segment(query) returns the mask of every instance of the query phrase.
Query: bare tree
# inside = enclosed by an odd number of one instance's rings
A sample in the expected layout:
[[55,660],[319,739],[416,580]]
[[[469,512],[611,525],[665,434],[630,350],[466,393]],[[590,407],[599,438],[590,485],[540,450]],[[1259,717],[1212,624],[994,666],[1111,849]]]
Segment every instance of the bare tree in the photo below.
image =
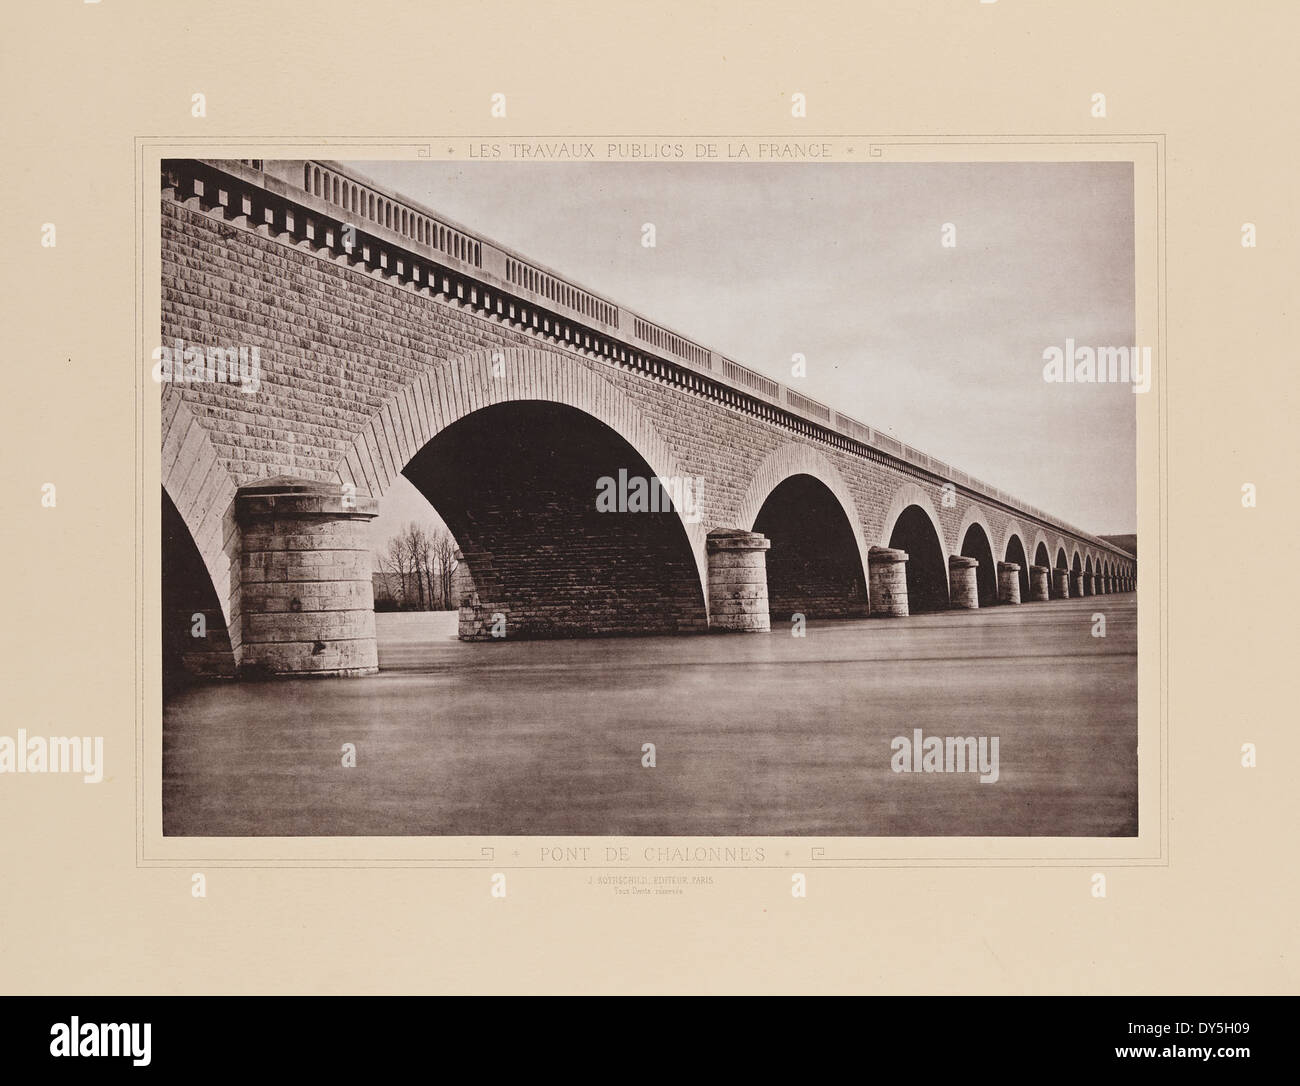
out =
[[454,563],[455,543],[449,533],[441,529],[430,530],[413,522],[404,526],[399,533],[389,538],[385,551],[379,555],[379,566],[394,600],[401,609],[435,610],[451,608],[451,580]]
[[410,565],[414,574],[416,585],[419,609],[426,610],[432,606],[431,590],[433,581],[429,575],[431,548],[429,536],[424,528],[414,523],[408,523],[404,535]]
[[410,583],[410,573],[408,551],[402,533],[388,539],[385,551],[379,555],[379,563],[388,591],[399,608],[409,606],[408,591]]
[[437,530],[432,534],[431,543],[437,575],[437,591],[438,603],[435,605],[441,609],[452,609],[455,605],[452,599],[452,577],[454,566],[455,542],[446,530]]

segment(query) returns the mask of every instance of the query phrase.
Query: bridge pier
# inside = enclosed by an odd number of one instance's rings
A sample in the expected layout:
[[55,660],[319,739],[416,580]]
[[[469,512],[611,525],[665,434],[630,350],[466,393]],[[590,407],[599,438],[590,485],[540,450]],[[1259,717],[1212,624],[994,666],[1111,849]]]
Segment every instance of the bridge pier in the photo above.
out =
[[977,559],[959,555],[950,555],[949,562],[950,606],[954,609],[979,609],[979,600],[977,570],[979,563]]
[[1094,575],[1089,573],[1084,573],[1082,582],[1083,586],[1083,596],[1092,596],[1096,594],[1096,589]]
[[997,565],[998,583],[998,598],[1001,603],[1012,604],[1020,604],[1021,600],[1019,575],[1020,567],[1018,563],[999,561]]
[[1083,576],[1082,572],[1071,572],[1069,575],[1069,583],[1070,589],[1069,594],[1071,598],[1079,598],[1083,596]]
[[1052,575],[1053,597],[1058,599],[1070,597],[1070,578],[1069,571],[1064,569],[1054,569]]
[[451,580],[451,598],[458,610],[458,638],[462,640],[481,640],[484,634],[480,603],[472,574],[461,550],[457,546],[452,553],[456,564]]
[[760,533],[728,529],[717,529],[709,533],[706,541],[709,597],[709,626],[711,630],[745,632],[767,632],[771,629],[768,597],[765,552],[770,548],[770,541]]
[[362,675],[378,671],[375,635],[371,552],[367,529],[379,506],[373,498],[345,495],[338,486],[282,476],[240,488],[236,495],[236,516],[241,530],[238,605],[242,634],[239,674],[246,677]]
[[907,552],[900,549],[873,546],[868,551],[870,613],[871,617],[908,617],[909,611],[906,572]]
[[1050,567],[1037,565],[1030,565],[1029,569],[1030,589],[1030,601],[1046,601],[1051,598],[1050,585]]

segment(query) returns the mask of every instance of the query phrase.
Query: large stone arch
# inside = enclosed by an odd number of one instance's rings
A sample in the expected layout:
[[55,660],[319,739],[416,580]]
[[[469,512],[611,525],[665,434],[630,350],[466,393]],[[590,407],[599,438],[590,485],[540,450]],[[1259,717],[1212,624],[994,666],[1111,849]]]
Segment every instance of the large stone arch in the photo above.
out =
[[[991,550],[997,552],[998,544],[998,537],[991,527],[982,509],[977,505],[973,503],[968,506],[965,512],[953,543],[954,547],[959,549],[967,531],[972,524],[979,524],[987,537]],[[954,549],[953,553],[958,553]]]
[[793,476],[802,474],[811,476],[826,486],[839,502],[851,526],[863,571],[867,569],[868,546],[862,528],[862,520],[851,491],[834,465],[817,448],[799,443],[790,443],[775,450],[767,456],[755,471],[737,508],[734,526],[748,531],[752,529],[765,501],[780,484]]
[[900,515],[909,505],[917,505],[926,513],[946,554],[952,554],[952,542],[944,531],[938,514],[931,498],[921,486],[911,481],[900,485],[896,491],[883,520],[878,545],[886,548],[894,527]]
[[954,553],[953,544],[944,531],[939,517],[931,498],[920,485],[907,481],[899,486],[883,519],[878,546],[889,547],[892,534],[901,515],[910,506],[918,506],[930,522],[937,537],[945,559],[943,573],[946,592],[951,590],[946,557]]
[[1051,569],[1054,552],[1047,534],[1040,529],[1036,529],[1034,536],[1033,546],[1029,554],[1030,561],[1038,565],[1038,556],[1040,546],[1047,554],[1047,567]]
[[[232,511],[236,485],[213,443],[207,427],[169,384],[162,388],[160,466],[162,497],[160,547],[163,686],[192,677],[234,677],[241,649],[237,598],[238,587],[239,535]],[[203,625],[201,638],[193,637],[194,623],[201,613]]]
[[1000,541],[995,540],[994,545],[998,552],[1004,559],[1012,536],[1017,536],[1028,559],[1032,560],[1032,552],[1030,546],[1030,540],[1020,523],[1014,518],[1008,516]]
[[[1017,574],[1021,601],[1029,602],[1031,581],[1028,567],[1033,563],[1033,552],[1030,548],[1030,543],[1020,523],[1013,518],[1009,518],[1002,539],[995,555],[999,560],[1009,562],[1015,561],[1021,567]],[[1012,540],[1018,541],[1020,552],[1015,560],[1011,556]]]
[[[997,600],[997,561],[1002,557],[998,549],[998,539],[980,506],[971,502],[966,509],[955,537],[951,554],[966,554],[966,536],[972,527],[978,526],[983,534],[988,547],[987,562],[981,560],[976,572],[976,578],[979,589],[980,606],[987,606]],[[966,555],[971,558],[978,555]]]
[[232,612],[232,569],[238,562],[238,531],[235,523],[233,505],[237,487],[213,444],[208,430],[170,384],[162,388],[160,465],[162,486],[184,522],[201,557],[222,610],[223,621],[229,626]]
[[[684,479],[687,475],[674,448],[657,430],[629,396],[603,375],[576,357],[557,351],[535,348],[482,349],[453,359],[434,361],[403,388],[389,397],[362,427],[335,468],[340,484],[353,484],[359,493],[378,499],[385,494],[398,474],[427,443],[449,426],[483,408],[502,403],[541,401],[572,407],[601,422],[629,444],[661,479]],[[707,525],[699,518],[688,519],[680,509],[677,513],[694,557],[702,597],[707,601]]]
[[860,514],[851,491],[838,471],[821,451],[808,444],[793,442],[773,450],[755,469],[733,516],[727,518],[729,525],[763,534],[770,544],[766,559],[769,604],[774,622],[799,612],[810,617],[865,617],[868,613],[868,556]]

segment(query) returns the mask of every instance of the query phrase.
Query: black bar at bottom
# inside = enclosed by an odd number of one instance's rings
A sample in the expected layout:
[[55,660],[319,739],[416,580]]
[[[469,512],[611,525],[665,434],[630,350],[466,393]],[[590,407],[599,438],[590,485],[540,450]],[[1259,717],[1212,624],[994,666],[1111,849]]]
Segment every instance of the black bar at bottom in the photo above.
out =
[[693,1008],[675,1023],[676,1009],[662,1001],[585,999],[580,1008],[504,1006],[505,1001],[442,997],[176,996],[168,997],[7,997],[0,1008],[0,1044],[7,1079],[12,1069],[101,1073],[113,1065],[133,1073],[174,1073],[260,1070],[327,1073],[332,1079],[348,1071],[399,1071],[413,1062],[426,1068],[480,1067],[490,1078],[507,1065],[511,1054],[538,1069],[592,1068],[621,1053],[649,1072],[723,1065],[733,1069],[783,1056],[812,1071],[835,1053],[865,1069],[888,1057],[929,1076],[937,1071],[1095,1069],[1187,1070],[1198,1065],[1229,1073],[1282,1067],[1293,1050],[1294,997],[1206,996],[1178,997],[865,997],[833,1009],[820,1000],[776,1004],[750,997],[743,1006],[713,1013]]

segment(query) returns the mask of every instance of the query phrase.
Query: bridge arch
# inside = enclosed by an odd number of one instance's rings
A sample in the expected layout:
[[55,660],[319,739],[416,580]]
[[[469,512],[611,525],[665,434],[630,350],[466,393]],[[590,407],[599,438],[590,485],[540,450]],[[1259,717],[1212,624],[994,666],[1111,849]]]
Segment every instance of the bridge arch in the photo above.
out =
[[948,556],[952,552],[946,540],[939,517],[929,496],[918,484],[908,482],[902,485],[895,494],[882,525],[880,546],[905,550],[909,556],[906,571],[909,606],[913,613],[945,609],[949,604]]
[[1051,554],[1045,538],[1039,533],[1035,546],[1033,563],[1051,570],[1052,566]]
[[201,557],[222,610],[223,620],[229,623],[231,614],[231,555],[237,551],[228,550],[228,538],[234,522],[232,507],[236,491],[235,482],[218,455],[208,430],[169,383],[163,386],[161,415],[163,439],[160,460],[163,490],[182,520]]
[[[675,450],[620,388],[581,359],[548,349],[486,349],[431,363],[371,415],[336,466],[339,482],[355,484],[358,493],[380,499],[401,472],[431,501],[456,538],[473,581],[475,608],[507,615],[507,626],[530,636],[631,632],[633,608],[644,622],[651,608],[665,631],[703,628],[707,621],[707,529],[698,502],[708,498],[685,473]],[[626,468],[629,479],[642,475],[688,486],[691,498],[634,518],[620,509],[602,517],[596,501],[601,480],[617,477]],[[510,504],[495,500],[493,494],[510,494]],[[548,441],[530,440],[531,434],[548,434]],[[562,568],[559,580],[547,571]]]
[[1003,561],[1017,564],[1019,568],[1017,577],[1021,602],[1027,602],[1031,599],[1029,567],[1030,563],[1022,534],[1014,523],[1008,530],[1001,550]]
[[1021,550],[1028,556],[1030,539],[1019,522],[1013,518],[1008,518],[1001,536],[997,553],[1005,554],[1013,536],[1017,537],[1020,543]]
[[[162,493],[160,556],[162,588],[161,608],[164,685],[188,676],[232,677],[238,661],[239,631],[231,629],[233,607],[232,588],[239,580],[231,575],[238,562],[238,534],[232,515],[236,486],[214,446],[209,431],[170,383],[162,386],[160,422],[163,439],[160,454]],[[195,615],[203,614],[203,636],[193,637]]]
[[792,442],[771,452],[755,471],[739,504],[734,526],[766,535],[771,544],[766,556],[769,601],[773,618],[787,618],[796,611],[811,617],[865,616],[867,612],[867,547],[862,530],[862,520],[851,491],[836,468],[817,448]]
[[[1068,574],[1069,570],[1069,560],[1063,540],[1058,536],[1052,563],[1051,586],[1051,599],[1058,599],[1070,595]],[[1056,572],[1057,570],[1066,572],[1066,580],[1063,588]]]
[[980,607],[992,606],[997,601],[997,577],[994,541],[996,537],[979,507],[971,504],[964,515],[956,539],[959,554],[977,560],[979,564],[975,571]]

